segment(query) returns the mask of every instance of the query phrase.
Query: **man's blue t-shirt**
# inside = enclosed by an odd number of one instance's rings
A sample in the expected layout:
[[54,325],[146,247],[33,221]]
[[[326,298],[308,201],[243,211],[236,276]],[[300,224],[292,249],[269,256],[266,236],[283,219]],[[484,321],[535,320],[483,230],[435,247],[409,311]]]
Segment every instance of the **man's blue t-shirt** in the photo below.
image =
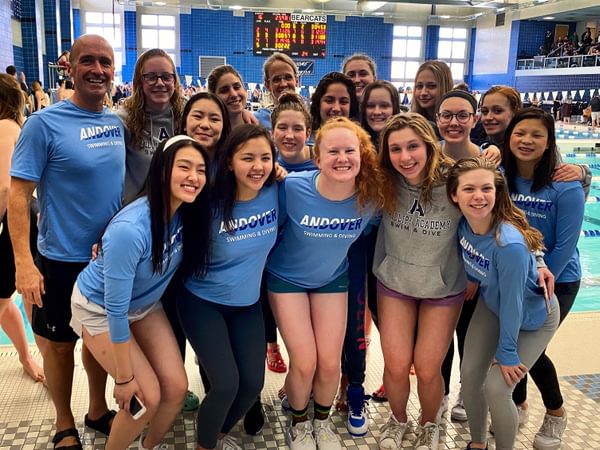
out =
[[345,272],[348,266],[347,255],[349,247],[360,235],[367,226],[373,214],[372,210],[359,211],[356,195],[341,201],[335,201],[324,198],[317,190],[316,181],[319,171],[290,173],[280,186],[280,221],[284,224],[280,234],[280,239],[268,259],[267,271],[277,277],[307,289],[315,289],[326,285]]
[[207,273],[204,277],[190,277],[185,282],[185,287],[196,296],[208,301],[229,306],[248,306],[258,302],[262,273],[266,259],[276,240],[278,221],[278,186],[275,184],[263,187],[255,199],[248,201],[239,201],[235,203],[233,213],[233,233],[228,233],[221,215],[215,216],[212,222],[212,247],[211,258]]
[[165,231],[162,264],[162,273],[154,273],[152,262],[152,243],[150,209],[146,196],[136,200],[118,212],[108,225],[102,238],[102,249],[95,260],[91,262],[80,274],[77,279],[77,284],[82,294],[89,300],[104,307],[108,316],[109,334],[112,342],[126,342],[130,337],[128,317],[128,312],[145,308],[159,301],[182,260],[182,224],[179,212],[174,215]]
[[535,192],[531,191],[532,181],[516,176],[515,181],[517,192],[511,193],[511,198],[516,205],[526,213],[529,224],[543,233],[545,249],[544,260],[555,277],[557,283],[580,281],[582,274],[577,245],[583,220],[585,203],[584,192],[580,182],[556,182]]
[[106,109],[100,112],[93,112],[79,108],[69,101],[62,101],[32,115],[26,122],[17,142],[11,165],[11,176],[38,183],[37,192],[40,208],[40,217],[38,241],[38,249],[42,255],[50,259],[68,262],[87,262],[90,258],[92,244],[98,240],[103,229],[120,206],[125,174],[125,150],[123,125],[117,116]]

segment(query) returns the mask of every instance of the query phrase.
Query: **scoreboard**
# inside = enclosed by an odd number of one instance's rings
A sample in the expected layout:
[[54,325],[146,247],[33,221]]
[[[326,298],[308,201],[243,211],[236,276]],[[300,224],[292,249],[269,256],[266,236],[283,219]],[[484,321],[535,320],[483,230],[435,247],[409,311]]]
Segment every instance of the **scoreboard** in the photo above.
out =
[[281,52],[293,57],[310,57],[325,58],[326,41],[327,16],[317,14],[281,13],[254,13],[254,36],[253,55],[270,55],[275,52]]

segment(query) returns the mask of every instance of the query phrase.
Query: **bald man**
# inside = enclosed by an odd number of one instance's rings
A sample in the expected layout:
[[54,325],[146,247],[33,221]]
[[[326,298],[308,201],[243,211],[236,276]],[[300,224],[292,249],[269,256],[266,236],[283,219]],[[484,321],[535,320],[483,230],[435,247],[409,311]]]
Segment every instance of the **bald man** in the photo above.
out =
[[[25,301],[33,305],[32,329],[46,341],[42,348],[48,388],[56,410],[56,434],[53,440],[56,448],[82,449],[70,405],[74,365],[74,349],[78,337],[70,326],[71,313],[70,300],[73,286],[77,276],[90,259],[91,249],[109,220],[120,207],[125,168],[124,130],[118,117],[103,107],[103,100],[114,78],[114,53],[109,43],[100,36],[84,35],[74,43],[71,53],[71,74],[76,89],[70,100],[58,103],[32,115],[26,122],[16,146],[11,165],[11,189],[8,208],[9,224],[15,256],[17,289]],[[84,345],[82,352],[83,363],[88,375],[89,393],[89,408],[84,423],[102,432],[108,433],[115,413],[108,410],[105,398],[106,374]],[[38,254],[34,262],[29,246],[29,203],[36,188],[40,207]]]

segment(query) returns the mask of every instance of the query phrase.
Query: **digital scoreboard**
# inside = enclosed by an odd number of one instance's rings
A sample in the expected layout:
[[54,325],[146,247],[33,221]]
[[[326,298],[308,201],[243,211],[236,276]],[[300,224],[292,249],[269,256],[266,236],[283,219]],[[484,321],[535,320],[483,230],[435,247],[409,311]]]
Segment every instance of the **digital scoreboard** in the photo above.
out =
[[285,53],[292,57],[307,57],[324,58],[326,50],[326,38],[327,16],[319,14],[279,13],[254,13],[254,37],[253,54],[258,55],[270,55],[275,52]]

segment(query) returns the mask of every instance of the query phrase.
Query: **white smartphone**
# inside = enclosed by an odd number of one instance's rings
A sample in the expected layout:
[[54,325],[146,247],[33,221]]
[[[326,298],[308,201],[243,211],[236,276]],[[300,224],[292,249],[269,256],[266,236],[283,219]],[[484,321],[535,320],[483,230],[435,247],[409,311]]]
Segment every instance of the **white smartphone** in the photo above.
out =
[[146,410],[146,408],[140,400],[135,394],[131,398],[129,407],[129,411],[131,415],[134,420],[137,420],[145,414]]

